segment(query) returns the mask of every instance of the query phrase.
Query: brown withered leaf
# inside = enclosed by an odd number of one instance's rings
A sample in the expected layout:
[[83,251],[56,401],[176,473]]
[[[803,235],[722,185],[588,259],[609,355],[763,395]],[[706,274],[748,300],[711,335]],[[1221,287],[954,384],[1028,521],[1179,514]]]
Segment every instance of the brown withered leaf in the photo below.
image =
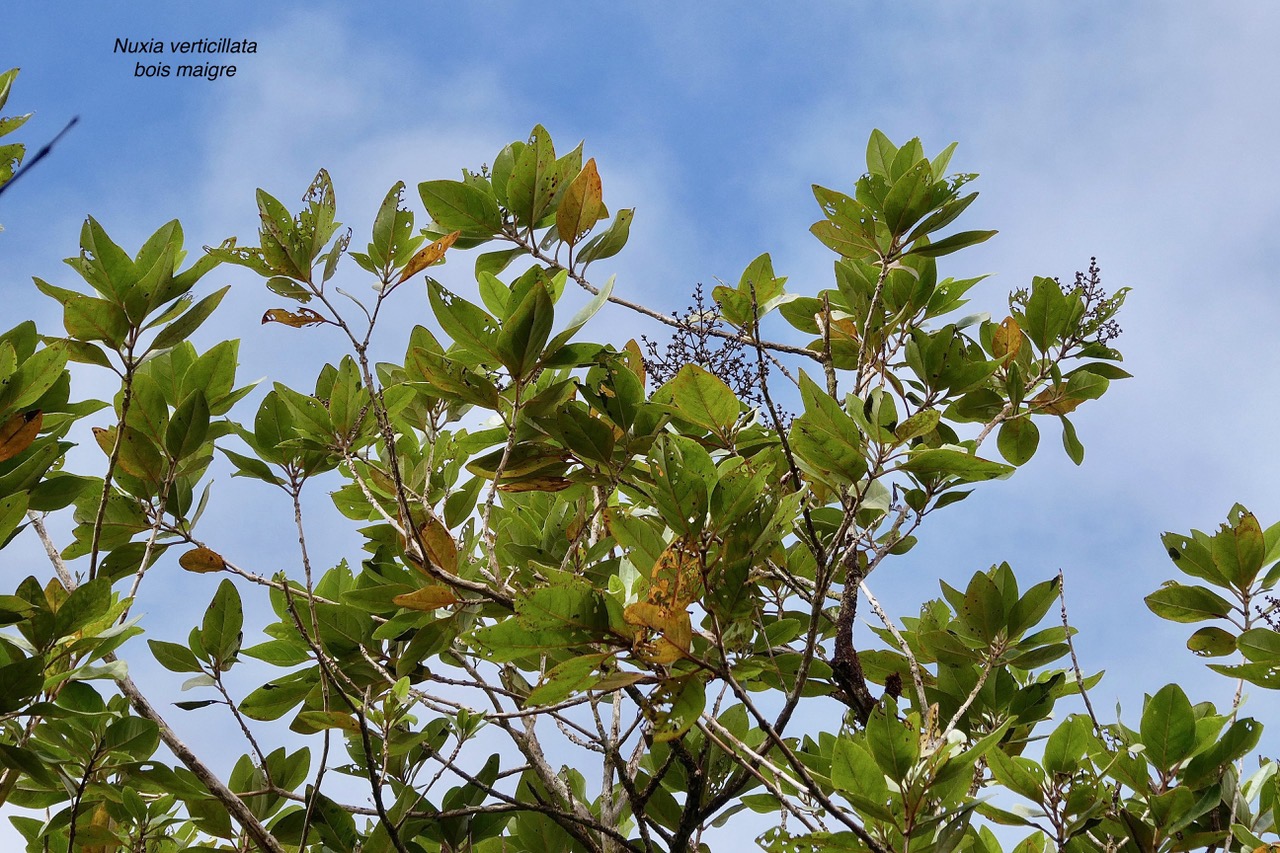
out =
[[440,238],[418,252],[414,255],[402,271],[397,284],[404,282],[422,270],[440,261],[450,247],[454,244],[461,234],[461,231],[455,231]]
[[40,409],[16,414],[0,425],[0,462],[6,461],[25,451],[35,441],[44,420]]
[[410,593],[394,596],[393,601],[396,605],[409,609],[427,612],[443,607],[458,603],[459,600],[452,588],[442,585],[429,585]]
[[280,323],[295,328],[307,327],[331,322],[322,315],[311,309],[303,307],[296,312],[292,312],[282,308],[272,308],[264,313],[261,324],[272,322]]
[[179,564],[184,570],[196,573],[210,573],[222,571],[227,567],[224,558],[213,550],[203,547],[198,547],[179,556]]
[[992,353],[998,359],[1008,355],[1011,359],[1017,357],[1022,344],[1022,335],[1020,326],[1012,316],[1005,318],[993,332],[992,343]]
[[563,490],[573,485],[573,481],[563,477],[555,476],[538,477],[512,482],[500,483],[497,487],[499,491],[512,493],[532,491],[554,492]]

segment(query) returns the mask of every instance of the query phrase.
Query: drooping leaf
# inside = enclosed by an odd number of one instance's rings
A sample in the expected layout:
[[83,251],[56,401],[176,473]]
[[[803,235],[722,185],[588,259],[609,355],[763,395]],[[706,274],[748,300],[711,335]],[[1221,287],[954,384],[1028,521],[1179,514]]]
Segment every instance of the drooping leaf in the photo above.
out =
[[179,564],[184,570],[195,573],[210,573],[223,571],[226,567],[225,559],[213,550],[205,547],[197,547],[181,555],[179,559]]

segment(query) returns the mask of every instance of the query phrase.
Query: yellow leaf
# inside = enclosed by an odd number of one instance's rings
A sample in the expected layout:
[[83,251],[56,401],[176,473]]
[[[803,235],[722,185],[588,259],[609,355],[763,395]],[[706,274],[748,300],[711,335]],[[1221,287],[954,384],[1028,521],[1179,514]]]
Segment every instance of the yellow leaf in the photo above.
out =
[[330,322],[327,318],[311,309],[303,307],[295,313],[282,308],[276,308],[270,309],[264,313],[261,324],[272,322],[280,323],[295,328],[300,328],[305,326],[322,324]]
[[665,638],[681,650],[687,652],[690,647],[692,636],[691,620],[686,610],[670,611],[660,606],[644,602],[635,602],[624,609],[624,620],[631,624],[640,625],[661,632]]
[[682,610],[700,597],[702,589],[701,571],[697,551],[686,549],[683,540],[676,540],[662,552],[651,571],[648,601],[672,610]]
[[461,231],[455,231],[440,238],[415,254],[404,268],[396,284],[402,283],[424,269],[440,261],[444,256],[447,250],[454,244],[461,234]]
[[593,158],[588,160],[578,175],[571,181],[557,210],[556,219],[557,231],[561,240],[570,245],[575,244],[592,229],[601,216],[602,208],[602,184]]
[[180,566],[185,570],[196,573],[210,573],[224,570],[226,566],[224,558],[213,550],[203,547],[198,547],[183,554],[179,559]]
[[427,612],[457,603],[459,599],[451,588],[441,585],[429,585],[414,592],[395,596],[392,601],[397,605],[409,609]]
[[651,663],[667,665],[677,662],[684,657],[683,651],[667,639],[659,637],[655,642],[644,644],[636,650],[640,658]]
[[1019,325],[1013,317],[1006,317],[994,331],[992,341],[992,353],[998,359],[1008,355],[1011,359],[1017,356],[1020,350],[1022,342],[1022,333]]
[[[421,553],[435,567],[449,574],[456,574],[458,567],[458,549],[456,543],[443,523],[433,516],[429,516],[418,527],[418,537]],[[406,554],[412,562],[418,563],[418,556],[407,549]]]
[[0,425],[0,462],[6,461],[25,451],[35,440],[41,427],[43,418],[40,409],[16,414]]

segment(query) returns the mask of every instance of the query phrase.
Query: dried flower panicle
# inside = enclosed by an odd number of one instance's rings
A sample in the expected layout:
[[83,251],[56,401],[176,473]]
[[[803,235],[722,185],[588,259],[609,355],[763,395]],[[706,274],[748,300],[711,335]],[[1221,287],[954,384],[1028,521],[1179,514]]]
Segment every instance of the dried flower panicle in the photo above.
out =
[[648,354],[644,359],[646,371],[656,384],[661,385],[673,377],[686,364],[697,364],[724,381],[739,398],[758,405],[762,403],[761,385],[767,378],[767,368],[761,369],[743,341],[717,336],[714,332],[722,330],[724,323],[717,304],[707,305],[702,284],[698,282],[692,295],[693,301],[684,314],[671,313],[679,325],[661,355],[656,343],[645,336],[640,336]]

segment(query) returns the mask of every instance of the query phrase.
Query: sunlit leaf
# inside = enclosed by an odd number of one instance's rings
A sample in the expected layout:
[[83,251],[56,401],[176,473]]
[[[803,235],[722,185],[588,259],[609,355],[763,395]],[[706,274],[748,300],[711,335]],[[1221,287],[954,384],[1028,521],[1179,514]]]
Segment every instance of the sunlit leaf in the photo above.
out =
[[456,230],[435,241],[415,254],[402,271],[397,283],[402,283],[424,269],[439,262],[461,235],[461,231]]

